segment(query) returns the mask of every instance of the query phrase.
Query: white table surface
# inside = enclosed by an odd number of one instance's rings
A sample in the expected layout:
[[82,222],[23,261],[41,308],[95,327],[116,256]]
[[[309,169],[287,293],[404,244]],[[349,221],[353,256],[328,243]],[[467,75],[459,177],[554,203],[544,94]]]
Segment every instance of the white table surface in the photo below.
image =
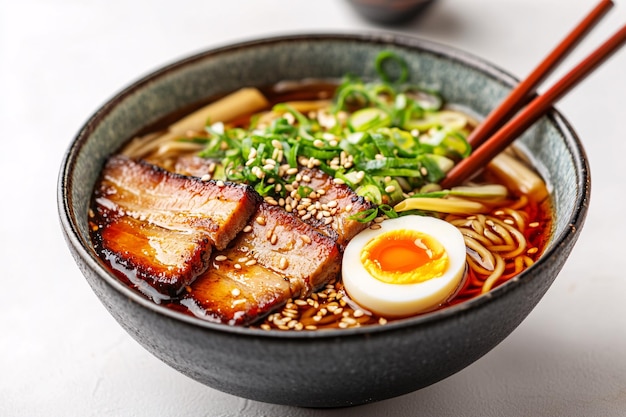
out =
[[[207,388],[165,366],[131,339],[104,309],[77,269],[63,240],[57,218],[56,185],[60,159],[78,129],[103,102],[139,76],[173,60],[204,49],[254,37],[306,31],[327,32],[382,29],[359,18],[343,0],[232,0],[228,1],[96,0],[0,0],[0,169],[2,173],[0,213],[0,416],[282,416],[561,416],[626,416],[626,280],[624,269],[625,208],[626,114],[626,51],[620,52],[557,105],[581,136],[590,159],[593,182],[592,201],[585,228],[568,262],[543,300],[513,334],[483,358],[457,374],[421,391],[375,404],[339,410],[298,409],[245,400]],[[597,3],[593,0],[441,0],[421,18],[405,26],[383,29],[405,32],[463,49],[486,59],[523,78],[580,18]],[[626,1],[618,1],[615,8],[566,63],[574,63],[626,21]]]

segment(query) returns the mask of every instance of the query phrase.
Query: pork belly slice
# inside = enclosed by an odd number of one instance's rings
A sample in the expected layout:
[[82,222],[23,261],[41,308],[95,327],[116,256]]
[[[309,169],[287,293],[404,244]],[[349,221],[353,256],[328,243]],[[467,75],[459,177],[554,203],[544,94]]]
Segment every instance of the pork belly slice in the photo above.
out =
[[296,216],[278,207],[261,203],[245,229],[226,250],[214,253],[209,269],[194,281],[183,302],[194,314],[224,323],[237,324],[249,324],[264,316],[291,298],[308,295],[337,276],[341,266],[341,255],[337,244],[333,239],[322,234]]
[[[300,171],[301,176],[311,181],[300,183],[315,191],[324,190],[323,194],[319,195],[318,201],[321,206],[325,206],[325,211],[329,211],[331,215],[327,217],[321,217],[313,216],[305,221],[323,233],[334,238],[342,248],[357,234],[369,225],[349,218],[362,211],[367,210],[373,207],[372,203],[367,201],[362,197],[357,195],[350,187],[344,184],[337,184],[333,181],[333,177],[318,169],[312,169],[306,168]],[[327,218],[331,219],[329,224]]]
[[294,292],[289,279],[259,264],[251,265],[242,265],[241,269],[234,268],[237,260],[228,259],[218,262],[213,259],[213,265],[191,285],[191,291],[183,297],[180,304],[187,307],[191,313],[206,320],[233,325],[244,325],[249,324],[287,302]]
[[[165,229],[158,226],[143,222],[128,216],[113,217],[92,233],[95,247],[102,257],[108,261],[113,268],[123,273],[139,290],[156,301],[165,298],[161,294],[173,296],[179,293],[185,286],[190,284],[198,275],[207,269],[212,249],[210,241],[203,231],[182,231]],[[145,285],[146,284],[156,290],[158,294]]]
[[174,174],[144,162],[138,162],[123,156],[114,156],[107,163],[103,171],[103,179],[96,193],[95,204],[117,213],[133,217],[168,230],[189,231],[201,230],[208,236],[212,244],[218,249],[223,249],[242,229],[260,201],[259,195],[249,186],[215,181],[201,181],[200,179]]

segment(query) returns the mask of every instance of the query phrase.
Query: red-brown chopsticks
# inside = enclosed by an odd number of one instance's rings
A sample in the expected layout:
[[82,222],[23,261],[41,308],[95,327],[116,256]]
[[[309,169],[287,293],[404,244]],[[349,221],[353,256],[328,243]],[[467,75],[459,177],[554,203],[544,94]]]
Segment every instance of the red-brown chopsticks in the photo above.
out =
[[535,87],[548,76],[561,60],[565,57],[612,5],[611,0],[602,0],[591,12],[524,81],[520,83],[498,107],[473,131],[468,140],[475,149],[469,157],[459,162],[440,183],[444,189],[457,185],[477,172],[535,122],[555,103],[615,52],[626,42],[626,25],[624,26],[551,87],[548,91],[532,100],[527,106],[507,122],[507,120],[527,102]]

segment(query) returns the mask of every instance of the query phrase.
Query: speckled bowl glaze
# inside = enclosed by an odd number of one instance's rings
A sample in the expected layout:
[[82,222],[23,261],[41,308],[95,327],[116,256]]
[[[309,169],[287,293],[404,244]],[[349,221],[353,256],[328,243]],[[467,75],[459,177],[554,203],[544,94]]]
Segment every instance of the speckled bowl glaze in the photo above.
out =
[[106,158],[141,128],[190,103],[244,86],[265,86],[279,81],[309,78],[338,78],[347,73],[374,77],[373,60],[382,49],[391,50],[405,58],[417,81],[439,88],[446,99],[485,114],[499,102],[516,82],[511,75],[480,59],[454,49],[415,38],[384,34],[330,34],[298,35],[257,40],[210,50],[168,65],[132,84],[101,107],[77,134],[62,161],[58,187],[58,201],[61,224],[71,252],[93,290],[117,321],[144,347],[167,364],[205,385],[242,397],[265,402],[308,407],[341,407],[372,402],[412,392],[446,378],[477,360],[509,335],[537,304],[556,277],[576,241],[586,216],[590,189],[589,171],[583,148],[572,128],[558,112],[552,110],[520,138],[520,145],[535,162],[549,184],[555,219],[551,240],[542,258],[524,273],[487,294],[450,308],[381,326],[309,332],[276,332],[218,325],[166,309],[147,300],[117,280],[96,256],[87,233],[88,201],[99,172]]

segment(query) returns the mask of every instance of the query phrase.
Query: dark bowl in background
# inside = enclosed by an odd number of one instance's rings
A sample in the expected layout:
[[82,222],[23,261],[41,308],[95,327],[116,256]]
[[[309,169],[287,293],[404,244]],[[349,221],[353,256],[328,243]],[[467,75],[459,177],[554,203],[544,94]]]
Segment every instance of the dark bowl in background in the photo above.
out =
[[315,34],[283,36],[246,42],[210,50],[170,64],[141,79],[113,97],[93,115],[74,138],[62,162],[58,186],[58,201],[61,226],[72,254],[94,292],[123,328],[152,354],[189,377],[218,390],[258,401],[308,407],[341,407],[377,401],[412,392],[450,376],[482,357],[514,330],[540,300],[562,268],[579,234],[587,212],[590,189],[589,169],[581,143],[567,121],[554,109],[520,138],[519,146],[534,162],[549,184],[555,219],[551,239],[542,258],[522,274],[485,295],[446,309],[380,326],[309,332],[281,332],[219,325],[167,309],[149,301],[117,280],[97,257],[90,242],[87,226],[88,202],[96,180],[106,158],[139,129],[188,104],[249,85],[266,86],[280,81],[307,78],[338,78],[347,73],[375,76],[372,61],[383,48],[401,55],[422,82],[438,88],[449,101],[469,107],[483,115],[496,105],[516,82],[514,77],[485,61],[449,47],[407,36],[384,34]]
[[362,16],[367,20],[387,26],[404,24],[410,22],[427,9],[435,0],[347,0],[350,5]]

